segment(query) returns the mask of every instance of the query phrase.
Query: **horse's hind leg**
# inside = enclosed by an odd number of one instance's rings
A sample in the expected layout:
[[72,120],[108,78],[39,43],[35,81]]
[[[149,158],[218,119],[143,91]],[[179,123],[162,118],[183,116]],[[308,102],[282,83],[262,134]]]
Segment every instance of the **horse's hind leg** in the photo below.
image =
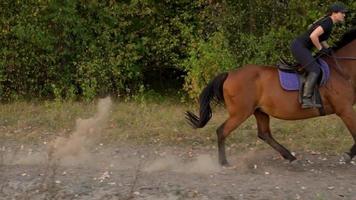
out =
[[341,112],[336,114],[343,120],[343,121],[347,127],[352,136],[354,140],[354,144],[351,148],[349,154],[350,158],[352,159],[356,154],[356,113],[353,109],[352,106],[349,106]]
[[217,129],[216,134],[217,132],[218,145],[218,149],[219,163],[224,166],[225,166],[229,165],[227,159],[226,160],[225,145],[225,140],[228,135],[244,121],[249,117],[245,115],[239,115],[237,116],[231,116]]
[[219,163],[224,166],[224,165],[228,165],[225,152],[225,140],[228,135],[242,123],[250,116],[252,115],[253,111],[253,106],[251,103],[247,103],[240,100],[238,100],[242,98],[234,97],[236,98],[226,97],[225,96],[225,101],[227,109],[229,113],[229,118],[216,130],[218,141],[218,149]]
[[290,161],[290,162],[296,159],[290,152],[290,151],[280,144],[272,137],[269,124],[269,115],[266,114],[266,113],[259,111],[261,110],[256,110],[254,113],[255,118],[256,118],[258,130],[258,137],[267,143],[271,146],[283,156],[283,158],[284,158]]

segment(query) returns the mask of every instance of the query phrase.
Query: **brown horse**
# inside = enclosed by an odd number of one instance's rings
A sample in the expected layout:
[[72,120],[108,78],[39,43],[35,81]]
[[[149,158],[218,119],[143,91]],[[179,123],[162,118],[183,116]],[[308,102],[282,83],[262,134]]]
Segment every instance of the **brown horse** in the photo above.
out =
[[[214,98],[225,103],[229,116],[228,118],[217,130],[219,161],[221,165],[228,165],[225,153],[225,140],[227,136],[250,116],[253,114],[257,120],[258,137],[267,143],[280,153],[286,159],[292,161],[296,159],[290,152],[290,151],[276,141],[272,136],[269,124],[270,116],[281,119],[288,120],[294,120],[311,118],[320,116],[319,110],[315,108],[303,109],[298,101],[298,91],[284,91],[280,85],[277,68],[264,66],[252,65],[248,65],[230,72],[221,74],[214,78],[204,89],[200,95],[199,101],[200,105],[200,110],[199,117],[188,111],[186,116],[190,124],[195,128],[203,128],[212,116],[210,103]],[[342,39],[335,45],[333,56],[324,56],[323,58],[328,64],[330,68],[330,78],[326,84],[320,87],[320,93],[325,111],[326,115],[335,114],[341,118],[351,134],[355,142],[348,154],[351,159],[356,155],[356,113],[353,109],[356,99],[356,29],[353,29],[343,35]]]

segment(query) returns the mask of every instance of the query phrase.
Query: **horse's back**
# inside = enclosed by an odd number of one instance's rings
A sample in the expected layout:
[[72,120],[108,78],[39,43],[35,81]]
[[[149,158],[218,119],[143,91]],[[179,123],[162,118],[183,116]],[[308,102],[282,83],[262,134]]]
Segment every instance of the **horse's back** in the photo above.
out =
[[278,73],[277,70],[277,68],[269,66],[262,65],[258,65],[248,64],[236,69],[231,71],[230,70],[228,79],[232,79],[232,81],[237,79],[237,77],[241,77],[252,78],[258,78],[262,75],[266,77],[270,77],[273,76]]
[[230,72],[224,84],[224,96],[227,101],[227,107],[241,106],[241,109],[250,109],[252,113],[257,109],[277,118],[284,119],[300,119],[314,117],[318,116],[319,114],[317,109],[301,109],[298,99],[298,91],[285,91],[281,86],[279,82],[278,70],[274,67],[258,65],[247,65],[236,70]]
[[258,89],[258,82],[262,79],[273,79],[273,78],[276,74],[277,70],[275,68],[266,66],[258,65],[245,65],[245,66],[229,72],[229,74],[224,84],[224,91],[226,91],[230,96],[234,96],[242,90],[247,90],[249,91]]
[[252,112],[258,103],[259,97],[261,94],[261,85],[260,81],[262,76],[267,77],[273,77],[273,68],[268,67],[264,66],[254,65],[245,65],[245,66],[229,72],[228,76],[224,83],[223,88],[224,97],[227,108],[233,112],[237,109],[235,108],[241,105],[241,108],[237,108],[240,112],[245,109]]

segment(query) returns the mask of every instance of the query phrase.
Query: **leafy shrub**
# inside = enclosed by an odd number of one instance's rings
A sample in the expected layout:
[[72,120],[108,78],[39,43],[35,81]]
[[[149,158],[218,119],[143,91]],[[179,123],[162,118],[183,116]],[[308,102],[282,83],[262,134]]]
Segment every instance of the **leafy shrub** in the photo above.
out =
[[[130,95],[135,92],[139,93],[144,81],[149,82],[145,76],[146,71],[160,71],[164,69],[185,70],[186,74],[184,88],[191,98],[196,98],[200,91],[211,78],[217,74],[249,63],[274,65],[280,55],[289,56],[289,44],[293,37],[303,32],[309,24],[324,14],[327,7],[333,0],[302,1],[296,0],[285,1],[277,0],[270,1],[260,0],[198,0],[194,1],[182,0],[170,0],[154,1],[148,0],[112,1],[56,0],[51,1],[33,0],[24,1],[2,0],[0,10],[0,100],[5,101],[34,98],[63,100],[70,99],[74,100],[79,99],[90,100],[98,96],[110,94],[115,96]],[[343,32],[347,26],[338,26],[334,34],[336,40]],[[356,8],[355,1],[345,0],[351,10]],[[163,75],[158,73],[152,79],[161,81]],[[347,20],[355,22],[355,12]],[[149,87],[144,91],[150,91]]]
[[228,49],[228,45],[223,33],[221,32],[215,32],[207,41],[201,40],[195,44],[197,46],[191,50],[189,60],[188,58],[184,64],[184,66],[187,72],[184,88],[188,93],[191,98],[197,98],[200,92],[213,77],[220,73],[237,67],[237,64]]

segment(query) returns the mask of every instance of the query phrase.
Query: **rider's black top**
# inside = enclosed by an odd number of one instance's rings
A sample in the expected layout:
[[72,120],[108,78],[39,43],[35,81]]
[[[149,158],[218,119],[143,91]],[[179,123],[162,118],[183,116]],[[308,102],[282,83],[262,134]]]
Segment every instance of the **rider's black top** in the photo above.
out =
[[310,38],[311,33],[319,26],[323,27],[324,33],[318,37],[320,42],[325,41],[329,38],[332,31],[333,25],[332,19],[330,17],[326,17],[322,19],[313,24],[306,32],[299,36],[298,37],[299,41],[301,41],[307,49],[312,49],[314,46]]

